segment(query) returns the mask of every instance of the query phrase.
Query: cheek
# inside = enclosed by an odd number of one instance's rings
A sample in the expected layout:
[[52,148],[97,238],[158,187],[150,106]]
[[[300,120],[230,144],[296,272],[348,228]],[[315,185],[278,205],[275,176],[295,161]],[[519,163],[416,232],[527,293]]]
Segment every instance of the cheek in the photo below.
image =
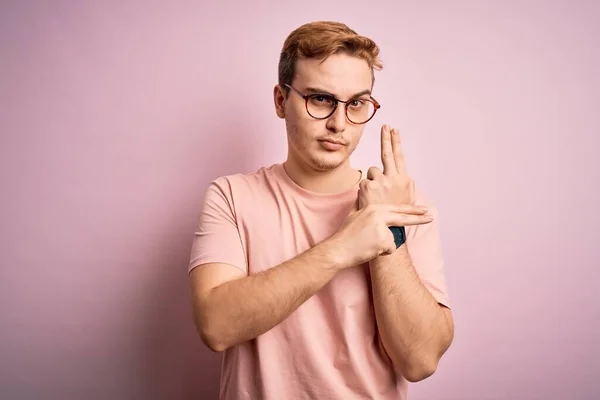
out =
[[300,105],[301,104],[289,104],[286,110],[286,117],[290,119],[290,121],[296,125],[305,125],[308,123],[312,122],[312,118],[308,115],[304,107],[304,104]]
[[287,126],[290,138],[292,140],[297,143],[303,143],[307,144],[313,141],[318,136],[319,128],[313,121],[307,121],[302,118],[296,119],[291,119],[287,122]]
[[289,121],[287,125],[287,130],[288,140],[292,143],[295,148],[300,149],[306,149],[309,145],[309,140],[306,134],[303,129],[302,125],[297,123],[297,121]]
[[353,134],[351,139],[350,140],[351,143],[350,146],[349,145],[351,151],[354,151],[358,145],[362,136],[362,128],[361,130]]

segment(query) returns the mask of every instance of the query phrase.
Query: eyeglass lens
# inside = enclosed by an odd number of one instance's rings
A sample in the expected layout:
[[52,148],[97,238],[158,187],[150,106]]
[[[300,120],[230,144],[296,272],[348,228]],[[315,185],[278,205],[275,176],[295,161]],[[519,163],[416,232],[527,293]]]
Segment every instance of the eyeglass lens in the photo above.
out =
[[[341,104],[346,107],[347,118],[354,123],[363,123],[371,118],[375,111],[375,106],[371,101],[362,98],[358,98],[346,103]],[[336,107],[336,101],[334,97],[326,95],[316,94],[308,97],[307,102],[307,110],[310,115],[315,118],[326,118],[331,115]]]

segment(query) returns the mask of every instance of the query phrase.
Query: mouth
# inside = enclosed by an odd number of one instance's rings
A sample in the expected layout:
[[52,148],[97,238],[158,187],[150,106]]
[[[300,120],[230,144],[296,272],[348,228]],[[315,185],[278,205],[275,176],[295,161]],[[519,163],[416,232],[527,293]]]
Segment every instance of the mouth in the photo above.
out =
[[333,140],[329,139],[324,139],[319,141],[329,143],[336,145],[344,146],[345,144],[344,142],[340,141]]
[[332,140],[328,139],[326,140],[319,140],[319,142],[323,148],[329,151],[337,151],[341,149],[345,146],[345,143],[340,141]]

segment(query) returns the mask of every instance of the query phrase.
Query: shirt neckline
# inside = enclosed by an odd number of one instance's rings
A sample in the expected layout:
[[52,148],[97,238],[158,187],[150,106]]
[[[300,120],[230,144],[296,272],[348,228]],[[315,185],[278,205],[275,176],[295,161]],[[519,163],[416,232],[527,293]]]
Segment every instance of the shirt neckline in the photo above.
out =
[[363,169],[358,169],[361,174],[360,179],[351,187],[347,190],[335,193],[326,193],[310,191],[302,187],[290,178],[286,171],[283,163],[280,163],[275,166],[275,170],[282,180],[285,185],[298,195],[307,200],[324,201],[339,201],[352,199],[355,197],[359,187],[359,183],[365,178],[365,173]]

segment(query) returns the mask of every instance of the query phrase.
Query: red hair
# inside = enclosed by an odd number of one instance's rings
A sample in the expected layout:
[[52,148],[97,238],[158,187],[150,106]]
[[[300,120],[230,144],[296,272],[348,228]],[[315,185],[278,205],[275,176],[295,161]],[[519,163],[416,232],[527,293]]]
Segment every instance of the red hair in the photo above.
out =
[[296,60],[306,58],[326,59],[330,55],[342,52],[365,60],[371,69],[374,78],[374,70],[382,70],[382,64],[379,58],[379,49],[375,42],[369,38],[360,35],[343,23],[328,21],[317,21],[302,25],[290,33],[284,43],[280,56],[278,70],[278,77],[279,85],[287,92],[286,84],[291,84],[295,73]]

